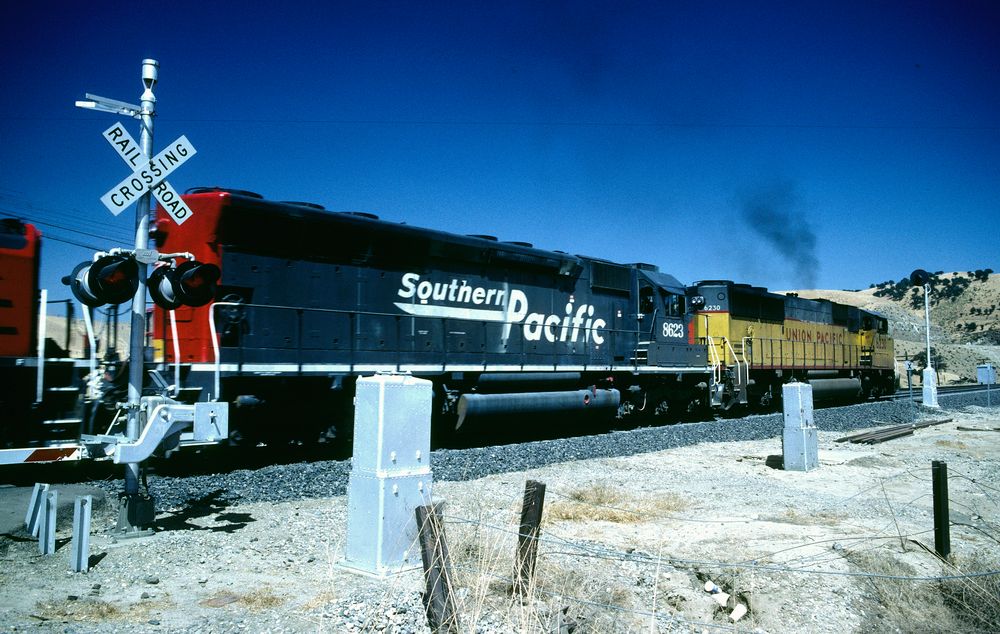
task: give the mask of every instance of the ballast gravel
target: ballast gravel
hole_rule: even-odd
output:
[[[602,434],[516,444],[455,450],[447,449],[433,451],[431,460],[435,481],[468,481],[499,473],[521,471],[567,461],[635,455],[703,443],[754,440],[781,437],[783,422],[782,414],[773,414],[655,427],[648,427]],[[149,487],[160,508],[177,508],[189,501],[214,497],[220,502],[273,502],[345,495],[348,483],[350,460],[320,461],[275,465],[252,470],[237,470],[226,473],[185,477],[158,476],[150,480]],[[844,432],[881,425],[895,425],[911,422],[925,410],[904,399],[814,410],[814,420],[818,430]],[[968,393],[939,397],[942,407],[986,405],[986,394]],[[121,481],[100,481],[91,483],[117,495],[121,490]]]
[[[718,567],[652,567],[643,563],[668,543],[669,557],[739,562],[761,551],[798,553],[804,538],[815,549],[802,556],[843,562],[840,543],[858,543],[853,533],[891,522],[880,510],[884,488],[847,510],[839,507],[875,473],[887,478],[951,454],[956,470],[982,482],[995,482],[995,460],[965,462],[981,445],[964,448],[963,442],[990,442],[986,434],[963,436],[936,426],[911,439],[894,441],[878,448],[833,443],[832,439],[861,428],[962,415],[980,427],[995,426],[994,410],[960,413],[957,408],[985,404],[985,395],[942,396],[940,413],[899,401],[815,410],[824,468],[804,475],[767,468],[763,457],[780,449],[782,417],[776,414],[614,432],[591,436],[432,453],[435,490],[447,499],[448,543],[459,566],[482,563],[491,539],[511,540],[518,521],[502,509],[518,508],[525,476],[548,483],[547,512],[581,484],[615,483],[649,504],[649,524],[555,521],[545,527],[544,536],[565,540],[548,543],[539,570],[590,603],[540,595],[532,602],[530,627],[520,620],[517,606],[478,609],[479,594],[467,585],[459,590],[468,630],[486,634],[516,631],[563,632],[568,621],[584,624],[578,631],[631,631],[650,600],[661,603],[652,632],[698,632],[727,627],[727,617],[701,588],[707,578],[724,585]],[[0,538],[0,631],[93,632],[429,632],[421,596],[420,569],[382,581],[348,573],[340,567],[347,511],[345,498],[350,460],[278,465],[189,477],[152,476],[148,484],[157,501],[157,533],[151,538],[115,542],[107,533],[115,522],[111,508],[95,516],[90,573],[67,574],[67,544],[53,556],[41,557],[29,537]],[[846,577],[818,578],[759,574],[750,618],[740,624],[743,632],[865,631],[877,605],[867,603],[866,586]],[[611,559],[567,560],[568,543],[616,553]],[[894,504],[897,521],[920,527],[927,512]],[[655,503],[673,494],[688,502],[680,511],[658,510]],[[642,598],[628,613],[614,613],[614,605],[631,592]],[[888,493],[894,502],[915,499],[911,489],[894,492],[892,479]],[[656,514],[691,516],[675,517],[667,539]],[[488,594],[504,603],[504,586],[491,583]],[[116,494],[121,485],[111,481],[92,483]],[[509,575],[507,562],[489,574]],[[789,558],[787,565],[817,565]]]

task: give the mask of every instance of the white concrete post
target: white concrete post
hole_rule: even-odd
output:
[[[806,471],[819,467],[817,430],[814,424],[812,386],[804,383],[793,382],[782,386],[784,426],[782,447],[783,451],[783,464],[785,470]]]
[[[359,379],[356,385],[355,409],[354,452],[348,490],[348,517],[344,559],[340,566],[358,572],[381,577],[422,566],[414,509],[431,503],[430,432],[433,394],[431,381],[403,375],[380,374]]]

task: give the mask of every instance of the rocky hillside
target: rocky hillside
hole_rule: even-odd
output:
[[[932,273],[930,301],[932,347],[943,362],[942,381],[971,380],[975,378],[975,366],[985,359],[1000,365],[1000,276],[987,269],[980,271],[943,273]],[[924,351],[924,304],[923,289],[909,285],[908,280],[890,281],[872,285],[869,289],[857,291],[823,290],[798,290],[802,297],[823,298],[879,312],[889,318],[891,332],[896,341],[896,352],[898,358],[912,358]]]

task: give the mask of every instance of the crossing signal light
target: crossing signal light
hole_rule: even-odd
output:
[[[70,275],[62,278],[63,283],[69,285],[76,299],[89,307],[97,307],[107,304],[118,305],[133,298],[138,288],[138,265],[132,257],[127,255],[104,255],[93,261],[85,261],[76,266]]]
[[[151,297],[156,304],[165,310],[173,310],[183,305],[195,307],[202,306],[211,301],[215,296],[217,283],[222,274],[219,267],[213,264],[191,261],[187,261],[177,266],[161,266],[154,269],[149,278],[148,286]]]
[[[921,269],[917,269],[912,272],[910,276],[910,281],[911,285],[918,286],[923,286],[928,283],[930,279],[930,275],[926,271]]]

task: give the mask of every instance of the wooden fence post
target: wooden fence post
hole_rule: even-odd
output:
[[[947,558],[950,553],[950,520],[949,509],[947,463],[938,461],[932,461],[932,480],[933,508],[935,535],[935,550],[940,557]]]
[[[534,480],[527,480],[525,486],[517,550],[516,554],[513,585],[515,595],[523,598],[527,596],[533,576],[537,553],[537,545],[543,509],[545,490],[545,484]]]
[[[429,627],[435,632],[459,632],[458,612],[451,592],[452,586],[449,556],[445,539],[444,528],[440,518],[440,513],[443,503],[439,502],[430,505],[417,507],[415,511],[426,585],[424,601]]]

